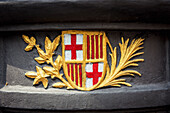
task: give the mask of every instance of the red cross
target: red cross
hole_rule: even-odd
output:
[[[65,45],[65,50],[71,50],[71,55],[72,53],[71,59],[76,59],[76,50],[82,50],[82,45],[76,45],[76,34],[71,34],[71,45]]]
[[[93,63],[93,72],[86,72],[87,77],[89,78],[93,78],[93,85],[97,84],[98,82],[98,78],[101,77],[102,73],[103,72],[98,72],[98,63]]]

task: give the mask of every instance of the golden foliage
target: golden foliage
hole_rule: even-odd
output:
[[[38,46],[40,45],[36,45],[36,47],[40,57],[35,58],[36,61],[40,64],[47,62],[48,65],[49,63],[53,62],[53,58],[51,57],[55,54],[53,53],[58,46],[59,45],[60,37],[61,36],[59,36],[55,38],[53,42],[51,42],[51,40],[47,37],[46,36],[45,43],[45,49],[46,53]]]
[[[65,84],[61,82],[56,82],[58,83],[54,83],[52,86],[56,88],[62,88],[67,86]]]
[[[120,87],[121,86],[120,84],[126,85],[127,86],[131,86],[131,84],[125,82],[125,79],[116,79],[123,76],[131,75],[129,76],[134,76],[134,74],[141,76],[141,75],[138,71],[132,70],[123,70],[126,68],[130,66],[137,66],[139,65],[135,62],[140,62],[145,60],[143,59],[131,59],[134,58],[134,57],[142,54],[145,52],[141,52],[135,53],[144,47],[139,47],[143,44],[143,40],[145,39],[140,38],[136,40],[132,40],[131,44],[128,46],[129,39],[128,39],[124,42],[123,36],[121,39],[122,43],[119,43],[121,53],[121,57],[118,65],[116,68],[117,63],[116,59],[117,61],[116,46],[113,50],[111,45],[107,38],[107,42],[109,46],[111,49],[111,54],[110,54],[112,61],[111,70],[107,64],[107,72],[106,76],[104,80],[98,87],[111,86],[116,86]]]
[[[59,73],[59,72],[62,66],[62,58],[59,54],[57,58],[54,63],[53,61],[53,57],[54,53],[53,53],[57,48],[59,44],[60,39],[60,35],[53,40],[53,42],[47,37],[46,36],[45,43],[45,52],[41,49],[39,45],[36,44],[36,42],[35,38],[31,37],[30,40],[28,36],[23,35],[23,38],[25,42],[29,44],[25,49],[26,51],[30,50],[35,46],[39,55],[39,57],[36,57],[35,60],[40,64],[47,62],[47,64],[51,64],[52,66],[53,67],[48,66],[44,66],[43,69],[37,66],[36,67],[37,72],[30,71],[24,74],[29,78],[34,78],[34,80],[33,85],[38,84],[39,84],[41,81],[45,89],[48,85],[48,80],[49,79],[45,78],[51,76],[52,79],[55,78],[55,77],[60,79],[63,83],[58,83],[54,84],[54,87],[67,87],[71,89],[72,89],[72,86],[61,76],[64,75]]]
[[[36,70],[37,72],[30,71],[26,73],[25,72],[25,76],[27,76],[29,78],[34,78],[34,80],[33,85],[38,84],[41,82],[43,83],[44,88],[47,88],[48,84],[48,80],[49,79],[45,78],[50,76],[44,72],[40,67],[36,66]]]
[[[29,51],[33,49],[33,48],[36,44],[36,39],[33,37],[29,38],[28,36],[24,35],[22,35],[22,37],[27,44],[28,44],[26,48],[25,47],[25,51]]]
[[[59,73],[60,68],[61,70],[62,64],[62,58],[59,54],[58,56],[54,63],[53,62],[53,67],[46,66],[42,68],[44,69],[46,73],[50,74],[52,79],[56,77],[58,78],[60,76],[61,78],[62,74]]]

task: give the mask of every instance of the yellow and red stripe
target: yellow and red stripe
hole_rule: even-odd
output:
[[[90,59],[102,59],[103,57],[103,35],[87,35],[87,57],[88,61]]]
[[[77,86],[82,87],[82,66],[81,65],[83,64],[67,64],[68,74],[70,78]]]

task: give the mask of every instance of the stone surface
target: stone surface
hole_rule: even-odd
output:
[[[1,65],[1,70],[5,71],[5,74],[1,75],[2,78],[6,78],[6,82],[8,82],[8,85],[1,88],[0,91],[0,106],[5,107],[23,109],[35,109],[58,110],[108,110],[140,108],[150,107],[165,106],[170,104],[170,100],[169,94],[170,92],[168,59],[169,61],[168,39],[169,33],[166,31],[161,31],[157,32],[153,31],[116,31],[104,30],[110,41],[113,47],[118,47],[118,43],[120,42],[120,37],[129,38],[138,38],[140,37],[145,38],[143,51],[146,53],[137,58],[144,58],[146,61],[139,63],[139,67],[135,68],[131,68],[138,70],[142,75],[142,77],[123,77],[130,83],[134,86],[130,87],[122,86],[122,88],[109,87],[96,90],[89,92],[72,90],[62,89],[55,89],[51,87],[51,84],[59,80],[55,79],[54,81],[49,79],[49,85],[48,89],[44,89],[41,85],[36,86],[32,86],[33,80],[25,77],[24,74],[27,71],[33,71],[38,63],[32,59],[38,56],[38,55],[35,49],[30,52],[25,52],[24,49],[26,45],[21,36],[24,34],[31,36],[35,36],[37,40],[37,43],[41,44],[41,47],[44,48],[44,42],[46,34],[50,39],[54,39],[62,31],[43,31],[14,32],[4,33],[3,43],[2,50],[6,52],[3,57],[5,58],[5,69]],[[56,53],[61,55],[61,44]],[[110,61],[110,58],[108,54],[108,61]],[[118,53],[119,58],[121,53]],[[43,65],[39,65],[40,67]]]
[[[76,112],[111,112],[120,113],[131,112],[162,113],[170,111],[170,87],[169,60],[170,56],[169,51],[170,46],[169,42],[170,32],[170,20],[169,22],[170,14],[170,0],[125,0],[121,1],[113,0],[0,0],[0,50],[0,113],[20,112],[23,113],[36,112],[34,113],[47,112]],[[133,68],[141,73],[143,77],[123,77],[134,86],[130,87],[122,86],[122,88],[109,87],[96,90],[90,92],[73,90],[59,89],[52,88],[50,85],[59,80],[49,80],[49,85],[48,89],[44,89],[41,84],[36,86],[32,86],[33,80],[25,77],[24,73],[28,71],[34,71],[36,65],[41,66],[33,59],[38,56],[38,55],[35,49],[30,52],[25,52],[24,49],[27,46],[21,37],[24,34],[30,36],[35,36],[39,44],[44,48],[45,35],[53,39],[60,34],[62,30],[74,30],[92,30],[105,31],[113,47],[118,47],[118,43],[120,42],[120,37],[129,38],[131,39],[141,37],[145,38],[144,45],[144,55],[139,56],[139,58],[145,58],[144,62],[139,63],[139,67]],[[61,44],[57,51],[57,55],[61,55]],[[108,62],[112,59],[108,56]],[[107,50],[108,53],[111,51]]]
[[[170,0],[156,0],[158,1],[152,0],[125,0],[121,1],[113,0],[1,0],[0,3],[0,24],[3,25],[21,24],[38,23],[54,23],[59,22],[57,23],[64,22],[118,22],[136,22],[165,23],[169,23],[169,19],[170,15],[169,11],[170,9]]]

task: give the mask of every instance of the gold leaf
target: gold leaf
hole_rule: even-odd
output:
[[[121,82],[127,81],[124,79],[116,79],[118,80],[113,80],[112,83]]]
[[[138,66],[138,64],[136,63],[131,63],[124,66],[124,68],[126,68],[130,66]]]
[[[36,77],[34,80],[33,85],[39,84],[40,81],[41,83],[41,78],[40,77]]]
[[[59,54],[58,56],[54,63],[56,69],[57,68],[59,71],[62,65],[62,58]]]
[[[140,52],[135,54],[134,54],[128,59],[130,59],[136,56],[144,54],[144,52]]]
[[[119,77],[128,75],[135,76],[128,71],[122,71],[120,72],[115,76],[114,75],[114,79]]]
[[[115,84],[111,85],[112,86],[117,87],[121,87],[121,85]]]
[[[130,87],[133,86],[129,83],[125,82],[117,82],[118,84],[122,84]]]
[[[37,74],[36,72],[37,75],[35,79],[34,80],[33,85],[38,84],[39,84],[41,81],[45,89],[46,87],[47,89],[48,83],[48,79],[44,77],[46,77],[50,76],[46,74],[40,67],[36,66]],[[29,73],[28,72],[28,74],[29,74]]]
[[[137,74],[137,75],[141,76],[141,75],[138,71],[132,70],[125,70],[131,73]]]
[[[33,50],[31,49],[35,46],[30,44],[23,50],[28,51]]]
[[[31,37],[30,40],[32,45],[36,45],[36,39],[33,37]]]
[[[36,78],[37,77],[37,73],[32,71],[28,71],[30,72],[26,72],[25,75],[26,76],[30,78]]]
[[[34,79],[33,85],[39,84],[41,81],[43,85],[45,89],[46,87],[47,89],[48,83],[48,79],[44,77],[42,78],[38,77]]]
[[[37,74],[39,77],[45,77],[45,72],[38,66],[36,66]]]
[[[128,75],[132,75],[129,73],[133,73],[138,75],[141,76],[141,75],[138,71],[132,70],[124,70],[126,71],[121,71],[122,73],[119,73],[123,75],[123,73],[128,73],[126,74]]]
[[[114,85],[118,83],[116,82],[123,82],[127,80],[124,79],[119,79],[115,80],[111,80],[113,81],[107,83],[106,85],[105,83],[105,86],[109,86],[109,85],[113,86]]]
[[[46,87],[47,89],[48,83],[48,79],[46,78],[42,78],[42,83],[45,89]]]
[[[47,37],[46,36],[45,43],[45,47],[46,53],[48,56],[51,52],[52,54],[52,45],[51,40]]]
[[[35,57],[37,58],[33,58],[40,64],[41,64],[45,62],[45,60],[41,57]]]
[[[112,75],[116,68],[116,63],[117,65],[116,61],[117,61],[116,51],[116,47],[115,47],[113,52],[114,53],[110,54],[112,62],[111,65],[112,63],[111,69],[111,73],[110,74]]]
[[[106,67],[106,77],[107,79],[110,75],[110,69],[108,64]]]
[[[139,50],[145,48],[143,47],[137,47],[137,48],[133,50],[131,54],[133,54]]]
[[[68,85],[67,89],[74,89],[76,88],[70,87]]]
[[[52,44],[52,52],[54,52],[57,47],[58,47],[60,39],[60,34],[59,36],[55,38]]]
[[[48,72],[53,72],[55,69],[51,67],[47,66],[44,66],[43,69]]]
[[[43,50],[38,46],[40,45],[36,45],[37,50],[41,58],[42,57],[44,59],[46,59],[45,55],[46,55]]]
[[[56,76],[52,74],[51,73],[51,77],[53,80]]]
[[[51,86],[58,88],[62,88],[67,86],[65,84],[61,82],[58,82],[54,84]]]
[[[54,68],[48,66],[44,66],[43,69],[44,69],[46,73],[51,74],[53,74],[55,70]]]
[[[25,49],[25,51],[29,51],[32,50],[32,49],[36,43],[36,41],[34,37],[31,37],[29,40],[29,37],[25,35],[22,35],[22,37],[27,44],[28,42],[28,45]]]
[[[55,77],[59,77],[60,73],[59,74],[59,70],[57,70],[51,67],[46,66],[44,67],[43,68],[47,74],[51,75],[51,78],[54,79]]]
[[[133,59],[135,60],[131,60],[127,62],[126,62],[125,66],[126,65],[136,62],[141,62],[145,60],[143,59]]]
[[[26,43],[30,43],[30,40],[28,36],[24,35],[22,35],[22,37]]]

